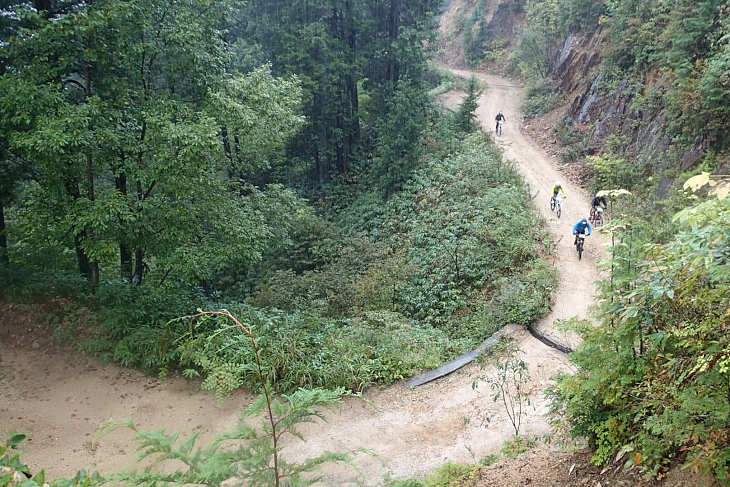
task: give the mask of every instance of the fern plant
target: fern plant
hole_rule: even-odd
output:
[[[167,435],[164,430],[139,431],[132,420],[110,421],[101,426],[102,436],[120,427],[127,427],[135,432],[139,459],[151,462],[143,471],[126,471],[110,476],[110,482],[139,486],[182,485],[187,484],[213,486],[221,485],[274,486],[278,487],[311,485],[322,478],[317,472],[322,464],[330,462],[342,462],[352,465],[351,461],[358,452],[368,452],[362,448],[344,452],[327,452],[300,462],[290,462],[280,455],[284,439],[291,436],[304,440],[298,428],[301,424],[324,420],[323,409],[332,410],[340,405],[342,396],[354,395],[342,388],[333,390],[319,389],[300,389],[289,395],[273,396],[262,365],[258,346],[249,327],[245,326],[228,311],[199,312],[193,319],[223,318],[234,322],[228,329],[238,329],[246,335],[253,349],[254,364],[250,366],[258,375],[262,392],[254,403],[243,412],[240,424],[232,430],[219,435],[207,446],[197,446],[200,430],[183,441],[178,431]],[[167,466],[171,460],[180,466],[171,471]],[[152,468],[164,462],[167,468],[156,471]]]
[[[178,431],[167,435],[164,430],[139,431],[132,420],[126,419],[119,422],[108,422],[102,426],[104,435],[120,427],[126,427],[134,431],[140,460],[151,461],[143,471],[126,471],[115,474],[108,480],[115,483],[147,487],[166,485],[194,485],[217,486],[221,485],[274,486],[297,486],[310,485],[322,479],[316,472],[326,462],[343,462],[349,464],[359,450],[347,452],[327,452],[301,462],[290,462],[280,456],[282,440],[288,435],[304,440],[298,429],[299,425],[321,419],[321,408],[332,409],[339,403],[345,390],[330,391],[321,389],[307,390],[301,389],[290,395],[283,395],[281,400],[269,398],[263,393],[243,414],[243,419],[237,427],[219,435],[208,446],[197,446],[200,430],[183,440]],[[155,471],[155,466],[164,464],[168,465],[171,460],[179,465],[174,471]],[[258,425],[251,425],[246,420],[260,417]]]

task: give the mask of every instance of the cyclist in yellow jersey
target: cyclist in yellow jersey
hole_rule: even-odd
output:
[[[563,198],[567,197],[563,189],[560,181],[559,181],[557,182],[556,182],[552,189],[551,204],[554,199],[560,193],[562,193]]]

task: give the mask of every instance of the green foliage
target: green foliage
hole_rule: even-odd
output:
[[[217,318],[226,323],[227,327],[251,347],[253,358],[249,369],[256,374],[262,394],[243,412],[240,423],[233,429],[218,435],[209,445],[197,446],[201,430],[197,430],[188,439],[182,439],[177,431],[167,435],[164,430],[139,431],[133,420],[108,421],[99,426],[102,437],[121,427],[134,431],[140,461],[145,460],[147,465],[143,471],[125,471],[111,474],[105,479],[94,473],[91,477],[82,469],[73,479],[59,479],[52,482],[51,487],[89,487],[112,482],[116,485],[152,486],[167,485],[199,485],[218,486],[230,483],[232,479],[245,480],[246,485],[257,486],[312,485],[322,479],[317,473],[323,464],[331,462],[350,463],[357,453],[370,453],[361,448],[345,452],[326,452],[299,462],[291,462],[281,455],[282,443],[287,437],[304,438],[299,428],[304,424],[324,420],[324,411],[339,407],[343,396],[354,395],[342,388],[331,390],[316,388],[308,390],[302,389],[276,397],[272,396],[259,355],[261,351],[250,329],[228,312],[202,312],[194,317],[204,322]],[[31,478],[28,469],[19,459],[19,453],[12,453],[25,438],[24,434],[12,434],[0,448],[0,485],[47,486],[43,470]]]
[[[548,34],[531,24],[522,31],[520,35],[520,43],[518,47],[511,55],[511,60],[521,74],[532,80],[543,80],[547,78],[552,57],[556,51],[555,42],[551,43]],[[535,99],[531,103],[525,104],[525,114],[529,116],[539,115],[535,107]]]
[[[340,386],[359,391],[374,383],[387,384],[410,376],[422,369],[433,368],[444,362],[448,343],[442,333],[407,320],[397,314],[371,313],[342,322],[304,314],[267,313],[253,308],[242,308],[239,313],[256,332],[261,349],[260,356],[267,377],[278,390],[291,391],[301,387],[310,388],[316,387],[331,388]],[[206,377],[202,387],[216,392],[219,398],[242,385],[255,389],[259,380],[256,371],[250,367],[254,362],[254,351],[242,336],[233,330],[227,331],[227,324],[200,318],[191,326],[189,334],[182,340],[182,363],[195,366],[186,373],[195,375],[199,369]]]
[[[531,118],[538,117],[547,113],[560,106],[564,101],[562,96],[559,92],[559,88],[556,82],[545,80],[538,82],[530,83],[525,90],[521,108],[526,117]]]
[[[289,312],[304,310],[315,312],[327,317],[340,318],[351,316],[366,310],[378,309],[393,310],[391,284],[396,278],[395,273],[408,268],[406,264],[398,265],[398,259],[389,257],[388,249],[365,238],[311,233],[303,242],[310,237],[312,245],[306,247],[308,251],[316,251],[322,258],[308,269],[301,271],[303,264],[311,262],[308,255],[285,254],[291,257],[304,257],[304,261],[290,261],[292,266],[274,271],[268,279],[257,286],[255,293],[246,300],[250,304],[266,308],[277,308]]]
[[[563,0],[558,12],[558,16],[557,23],[564,32],[574,32],[580,30],[587,30],[590,32],[595,32],[599,30],[599,20],[607,9],[606,5],[608,2],[592,0]]]
[[[387,481],[383,484],[387,487],[427,487],[424,481],[417,479],[407,479],[409,480]]]
[[[467,83],[466,94],[454,115],[454,124],[457,130],[465,133],[469,133],[479,129],[479,125],[476,119],[476,115],[475,111],[478,107],[477,101],[482,92],[478,86],[478,79],[471,77]]]
[[[556,123],[556,129],[558,137],[558,141],[565,149],[560,155],[562,162],[574,162],[582,158],[588,154],[590,150],[590,137],[586,134],[582,128],[577,126],[571,118],[565,117]]]
[[[494,454],[490,454],[482,457],[479,462],[480,465],[483,466],[487,467],[493,464],[498,461],[501,457],[500,455]]]
[[[293,3],[256,0],[247,3],[230,27],[230,34],[235,40],[239,51],[261,51],[254,58],[271,59],[274,74],[294,74],[301,80],[304,91],[303,107],[306,123],[301,136],[293,141],[282,164],[289,164],[292,159],[303,160],[307,166],[306,183],[327,184],[333,174],[342,175],[348,173],[353,162],[371,162],[356,160],[363,145],[370,145],[372,137],[385,140],[388,153],[382,156],[397,165],[401,162],[390,152],[400,150],[408,140],[417,143],[407,116],[397,121],[400,102],[415,101],[416,96],[410,92],[415,84],[420,92],[425,91],[424,79],[428,77],[426,62],[430,49],[424,49],[424,41],[434,41],[436,24],[433,20],[438,8],[438,2],[431,0],[394,3],[386,7],[382,4],[359,0],[351,2],[309,0]],[[417,108],[404,106],[403,113],[416,115]]]
[[[236,428],[219,436],[205,448],[195,447],[200,430],[186,440],[178,442],[179,433],[166,434],[163,430],[139,432],[131,419],[117,423],[110,421],[101,426],[105,434],[121,426],[129,428],[136,432],[140,460],[149,459],[153,465],[172,461],[181,464],[177,470],[167,469],[163,472],[152,472],[149,467],[142,472],[123,472],[113,475],[116,482],[150,486],[170,484],[220,485],[234,478],[244,478],[251,486],[309,485],[321,479],[314,474],[324,462],[350,462],[357,450],[345,453],[327,452],[299,463],[291,462],[282,457],[280,442],[288,435],[304,440],[298,428],[302,424],[324,419],[322,409],[332,409],[340,404],[341,396],[349,394],[342,388],[327,390],[318,388],[307,390],[301,389],[277,399],[270,394],[271,387],[260,354],[262,350],[254,337],[252,328],[244,324],[229,312],[201,312],[189,318],[205,325],[209,322],[226,326],[207,339],[207,342],[231,330],[235,338],[227,343],[228,348],[240,347],[244,344],[251,349],[251,363],[235,373],[241,374],[247,370],[254,374],[262,393],[255,402],[244,411],[242,420]],[[246,420],[252,418],[260,420],[257,426]],[[191,326],[191,334],[196,333],[196,327]]]
[[[300,389],[292,394],[274,398],[262,393],[257,400],[242,413],[242,420],[235,428],[219,435],[208,445],[198,446],[200,429],[184,440],[177,432],[166,434],[164,430],[139,431],[132,420],[106,421],[99,428],[102,437],[121,427],[134,431],[139,461],[146,460],[148,464],[143,471],[131,470],[109,474],[105,479],[96,472],[90,476],[82,469],[72,478],[59,478],[50,483],[50,487],[89,487],[111,483],[118,485],[150,486],[190,484],[212,486],[224,485],[234,479],[245,479],[250,486],[310,485],[320,480],[317,472],[323,464],[331,462],[350,463],[357,453],[370,453],[362,448],[346,452],[327,452],[300,462],[289,462],[280,455],[280,442],[289,436],[304,440],[299,428],[303,424],[324,420],[323,410],[334,410],[340,406],[342,397],[349,394],[344,390]],[[20,461],[20,452],[13,452],[25,438],[25,434],[12,434],[0,448],[0,486],[17,485],[26,487],[47,486],[44,470],[32,476],[27,466]],[[153,467],[165,464],[163,471],[154,471]]]
[[[725,147],[729,141],[726,135],[726,128],[729,120],[725,102],[727,95],[727,77],[723,73],[728,69],[727,36],[730,31],[727,20],[728,4],[721,0],[704,0],[696,2],[675,2],[624,0],[616,2],[606,2],[607,9],[602,19],[606,34],[611,41],[606,46],[607,63],[625,73],[641,73],[650,68],[659,68],[668,80],[662,84],[666,92],[663,97],[667,104],[668,119],[674,135],[685,143],[691,142],[698,133],[704,133],[717,142],[718,147]]]
[[[290,210],[294,194],[278,186],[256,187],[235,177],[268,167],[267,159],[299,129],[300,87],[295,79],[275,80],[266,66],[246,75],[224,72],[227,53],[219,25],[230,12],[231,1],[194,0],[172,10],[165,0],[138,0],[127,2],[103,1],[83,4],[77,9],[64,4],[52,18],[26,11],[27,5],[13,5],[14,15],[33,18],[3,49],[3,60],[9,67],[0,78],[0,122],[13,158],[33,161],[32,182],[17,199],[21,209],[11,229],[10,257],[20,265],[57,256],[66,269],[68,259],[76,259],[78,270],[96,287],[108,276],[120,276],[139,285],[148,277],[159,284],[169,278],[192,286],[224,269],[245,267],[256,261],[263,249],[275,243],[287,223],[276,210]]]
[[[457,134],[452,120],[430,102],[424,91],[446,78],[427,70],[423,42],[431,31],[432,0],[393,5],[406,17],[389,26],[378,7],[365,2],[312,4],[304,17],[296,7],[252,1],[240,11],[235,3],[194,0],[171,15],[158,15],[162,0],[137,0],[125,3],[102,1],[80,6],[84,16],[62,11],[56,23],[33,14],[34,24],[5,51],[9,60],[31,60],[3,74],[0,121],[8,133],[8,147],[39,165],[9,212],[11,266],[1,279],[15,295],[40,296],[69,293],[103,325],[84,334],[83,348],[98,356],[165,376],[180,367],[189,375],[202,375],[204,387],[221,395],[240,385],[257,386],[251,367],[252,350],[220,330],[215,322],[174,320],[197,309],[240,308],[261,333],[267,377],[284,393],[303,387],[347,387],[357,391],[375,383],[387,384],[434,366],[474,346],[507,322],[530,323],[547,311],[554,278],[540,260],[547,247],[519,175],[482,136]],[[225,24],[239,62],[257,59],[247,41],[268,39],[263,49],[274,54],[271,66],[254,67],[244,75],[229,68],[232,59],[222,36]],[[478,84],[471,82],[469,98],[458,115],[462,130],[472,125]],[[349,48],[350,33],[360,28],[385,36],[368,37],[358,53]],[[311,207],[285,187],[269,183],[278,179],[292,183],[312,197]],[[186,34],[185,25],[208,6],[212,13]],[[85,275],[76,288],[56,276]],[[252,12],[260,15],[243,21],[238,16]]]
[[[417,479],[400,480],[394,481],[390,481],[386,479],[386,482],[383,484],[387,487],[427,487],[424,481]]]
[[[515,438],[519,435],[522,419],[524,412],[524,407],[530,405],[529,395],[525,388],[529,378],[529,372],[527,363],[519,357],[517,349],[513,343],[509,343],[494,355],[482,361],[481,368],[482,372],[488,366],[494,367],[494,374],[480,376],[472,382],[472,388],[477,389],[480,383],[485,383],[489,386],[493,393],[491,397],[493,402],[501,402],[515,431]]]
[[[393,481],[386,481],[385,485],[388,487],[449,487],[455,485],[463,485],[472,481],[478,478],[479,465],[474,465],[458,464],[451,462],[448,462],[436,468],[434,472],[422,480],[418,479],[412,479]]]
[[[140,460],[148,459],[153,466],[164,463],[167,467],[164,472],[154,472],[148,467],[143,471],[126,471],[110,475],[109,481],[140,486],[192,484],[196,485],[219,486],[234,479],[245,479],[249,486],[309,485],[321,479],[316,473],[322,464],[332,462],[349,463],[359,449],[345,453],[327,452],[299,463],[288,461],[279,454],[281,441],[288,435],[304,440],[298,429],[302,424],[324,419],[322,410],[339,407],[344,390],[330,391],[317,389],[312,390],[299,390],[280,399],[270,399],[263,394],[243,412],[241,421],[236,428],[219,435],[209,445],[197,446],[200,430],[183,441],[178,433],[166,434],[164,430],[139,431],[132,420],[125,420],[119,423],[109,421],[101,426],[104,435],[120,427],[125,427],[134,431]],[[246,418],[252,418],[259,421],[258,425],[250,425]]]
[[[526,195],[520,187],[521,180],[512,167],[502,163],[492,147],[480,144],[473,145],[467,141],[462,154],[446,162],[435,161],[412,181],[414,197],[398,196],[391,201],[395,213],[389,217],[389,223],[396,232],[402,231],[411,261],[418,264],[418,269],[401,290],[402,302],[406,312],[429,323],[442,324],[446,317],[467,306],[476,289],[490,285],[503,276],[514,276],[520,273],[510,271],[524,268],[535,258],[534,245],[537,234],[532,215],[523,213],[523,209],[528,207]]]
[[[434,125],[422,137],[430,155],[413,173],[404,190],[384,202],[378,190],[358,193],[339,188],[323,208],[330,221],[300,202],[251,190],[252,206],[278,225],[267,250],[257,257],[261,263],[240,269],[231,265],[215,272],[201,287],[190,289],[183,280],[162,276],[155,286],[150,280],[159,274],[151,269],[145,285],[131,287],[126,280],[102,282],[95,292],[74,290],[75,301],[93,311],[93,322],[104,324],[83,335],[82,347],[95,355],[164,376],[181,367],[188,376],[202,375],[205,388],[221,396],[240,386],[258,387],[251,367],[252,349],[220,329],[221,325],[210,320],[184,321],[174,319],[202,308],[237,308],[256,329],[265,350],[261,355],[269,379],[280,391],[291,392],[300,387],[343,387],[359,391],[373,384],[388,384],[430,368],[473,348],[506,323],[530,324],[548,311],[556,274],[539,256],[547,252],[546,236],[538,227],[520,177],[495,148],[477,134],[464,139],[455,137],[448,119],[434,115]]]
[[[478,0],[472,10],[470,15],[466,20],[463,27],[463,48],[465,57],[468,63],[475,66],[485,60],[485,53],[487,49],[488,35],[488,25],[486,20],[487,6],[485,0]]]
[[[553,418],[575,436],[586,436],[595,450],[593,461],[599,465],[617,456],[626,458],[627,465],[637,465],[652,475],[661,475],[677,454],[689,467],[713,472],[718,479],[725,479],[727,468],[727,423],[729,416],[727,337],[729,288],[727,227],[730,221],[726,203],[717,201],[722,206],[711,219],[699,220],[668,238],[665,243],[647,244],[648,236],[636,231],[649,223],[617,227],[611,263],[611,278],[601,285],[605,299],[598,309],[601,323],[598,327],[576,325],[584,340],[571,357],[577,373],[559,376],[551,392]]]
[[[12,486],[25,487],[90,487],[103,485],[107,481],[96,472],[89,476],[85,470],[81,470],[72,478],[59,478],[49,482],[46,478],[44,469],[34,475],[20,459],[20,455],[25,452],[19,449],[20,444],[26,439],[27,435],[20,433],[10,432],[6,440],[0,447],[0,487]]]
[[[457,464],[452,462],[448,462],[435,469],[434,474],[427,476],[425,482],[425,487],[448,487],[453,484],[466,482],[477,478],[479,466],[462,464]]]
[[[387,104],[387,114],[378,128],[378,138],[376,143],[380,153],[374,164],[374,177],[384,192],[389,195],[401,189],[419,163],[424,149],[421,143],[421,136],[426,126],[426,109],[428,101],[419,85],[405,80],[400,83]]]
[[[641,168],[621,157],[610,153],[606,153],[596,156],[588,156],[586,159],[587,164],[591,169],[591,173],[592,185],[597,188],[623,188],[632,189],[641,183]]]
[[[727,128],[730,120],[727,73],[730,62],[728,43],[730,24],[727,20],[730,7],[725,0],[703,0],[695,2],[652,0],[618,0],[614,1],[566,0],[530,1],[525,6],[528,24],[521,33],[520,47],[511,55],[513,62],[525,77],[544,80],[549,74],[559,49],[568,35],[581,31],[591,33],[601,32],[608,40],[602,44],[599,90],[607,94],[625,90],[628,97],[640,94],[634,98],[634,109],[655,111],[659,106],[666,115],[666,127],[674,142],[686,146],[693,144],[700,135],[718,149],[725,149],[730,141]],[[575,160],[581,156],[576,151],[569,160]],[[642,87],[650,79],[654,86]],[[640,117],[635,117],[634,124],[641,124]]]
[[[99,290],[89,301],[93,309],[98,310],[94,319],[104,325],[101,332],[88,338],[81,346],[102,359],[113,360],[127,367],[139,367],[148,372],[157,374],[164,378],[171,370],[176,369],[180,356],[180,352],[175,340],[188,329],[185,325],[172,320],[205,305],[206,301],[200,294],[192,293],[186,294],[182,289],[170,286],[160,288],[146,287],[131,287],[122,281],[102,286]]]
[[[73,270],[63,270],[53,271],[34,266],[24,267],[17,267],[14,263],[0,272],[0,285],[3,289],[3,294],[0,299],[18,303],[44,302],[59,297],[86,295],[91,291],[88,281]]]
[[[299,213],[293,224],[292,243],[267,257],[261,272],[270,275],[247,300],[252,307],[236,308],[256,330],[264,350],[261,355],[269,380],[284,392],[301,387],[345,387],[359,391],[373,383],[388,384],[423,369],[432,368],[455,355],[471,349],[506,323],[529,324],[547,313],[556,280],[555,271],[537,256],[546,237],[536,229],[533,215],[524,211],[530,205],[513,168],[503,163],[494,149],[476,137],[459,142],[462,155],[442,161],[436,159],[417,173],[406,190],[385,203],[372,193],[357,199],[339,217],[340,224],[347,223],[353,235],[344,235],[331,224],[307,212]],[[189,375],[203,374],[205,387],[222,396],[240,385],[256,388],[256,378],[250,368],[252,350],[210,323],[197,322],[182,342],[182,359]],[[167,324],[184,334],[183,324]]]
[[[537,440],[533,437],[522,435],[515,435],[512,439],[505,441],[504,445],[500,451],[509,458],[515,458],[533,448],[537,445]]]
[[[4,487],[13,484],[19,484],[24,481],[29,482],[29,485],[34,485],[41,486],[44,482],[44,472],[42,471],[38,474],[37,478],[33,480],[27,480],[31,474],[27,466],[20,461],[20,452],[13,452],[13,450],[17,450],[19,446],[26,438],[25,434],[10,432],[3,445],[0,445],[0,486]]]
[[[511,55],[511,60],[521,74],[532,80],[543,80],[547,78],[554,58],[558,52],[559,44],[563,42],[563,37],[558,24],[558,17],[560,8],[557,0],[544,1],[528,0],[525,6],[525,11],[528,23],[519,34],[520,40],[519,46]]]
[[[494,284],[499,286],[492,299],[494,318],[501,323],[513,323],[524,325],[533,324],[543,317],[549,309],[551,304],[551,297],[556,288],[557,282],[557,274],[554,268],[543,260],[535,260],[523,268],[524,275],[498,279]]]

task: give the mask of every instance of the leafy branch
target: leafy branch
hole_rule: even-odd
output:
[[[525,406],[530,405],[529,396],[526,386],[530,377],[527,363],[518,356],[512,345],[508,344],[504,356],[498,356],[492,361],[496,369],[493,376],[482,376],[472,383],[472,387],[476,388],[480,381],[488,384],[493,392],[492,401],[496,402],[501,401],[514,429],[515,435],[519,435]]]

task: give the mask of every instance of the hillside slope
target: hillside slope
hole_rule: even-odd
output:
[[[551,120],[568,120],[576,134],[569,146],[560,148],[560,152],[571,152],[566,164],[584,165],[586,156],[610,151],[624,159],[645,179],[651,178],[650,188],[663,198],[680,173],[699,165],[708,153],[713,153],[712,170],[727,164],[728,103],[730,99],[727,80],[727,25],[722,20],[730,10],[728,2],[694,2],[690,5],[670,3],[663,11],[651,3],[633,12],[626,2],[616,2],[614,17],[601,17],[600,21],[581,24],[579,8],[589,11],[599,9],[603,2],[568,1],[555,12],[549,7],[539,7],[535,16],[573,18],[573,24],[552,18],[539,28],[567,29],[567,34],[549,33],[550,47],[545,47],[547,87],[558,88],[565,104]],[[521,77],[520,69],[512,58],[529,23],[526,12],[530,4],[524,0],[498,0],[478,1],[452,0],[440,23],[442,63],[461,69],[470,64],[472,70]],[[469,49],[477,49],[476,57],[467,63]],[[679,126],[677,118],[686,116],[686,122]],[[554,134],[557,128],[552,124],[547,128]],[[624,28],[626,37],[616,41]]]

